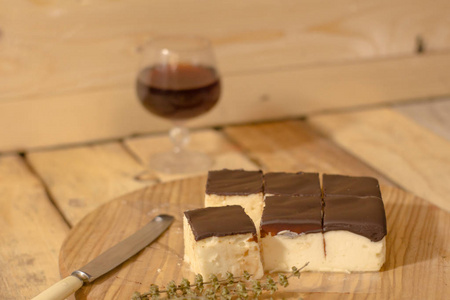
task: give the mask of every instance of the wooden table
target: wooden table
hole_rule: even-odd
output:
[[[294,119],[254,124],[246,124],[197,130],[192,135],[191,148],[205,151],[215,158],[214,168],[230,168],[261,169],[265,171],[307,171],[376,176],[383,185],[395,186],[426,200],[442,210],[450,211],[450,99],[435,99],[372,107],[360,107],[356,109],[335,111],[312,115],[304,119]],[[148,172],[145,167],[150,154],[169,148],[170,144],[165,135],[152,135],[135,137],[103,143],[5,155],[0,155],[0,299],[28,299],[60,279],[58,263],[59,250],[71,227],[99,206],[119,196],[147,186],[179,178]],[[447,249],[442,255],[444,273],[440,288],[450,293],[448,268],[449,262],[449,226],[445,230]],[[345,299],[353,297],[348,294],[341,297]]]

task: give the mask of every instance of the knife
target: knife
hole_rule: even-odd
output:
[[[156,217],[142,228],[132,235],[104,252],[84,266],[74,272],[69,276],[56,283],[32,299],[33,300],[62,300],[69,296],[80,288],[85,283],[90,283],[99,277],[110,271],[137,253],[158,238],[173,222],[174,218],[169,215],[162,214]]]

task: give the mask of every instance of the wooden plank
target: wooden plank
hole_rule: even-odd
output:
[[[152,181],[144,181],[135,179],[144,169],[123,147],[119,142],[102,144],[64,149],[27,153],[26,158],[30,164],[44,181],[56,203],[70,224],[73,225],[79,221],[89,212],[100,205],[118,196],[153,183]]]
[[[450,68],[450,54],[441,54],[390,60],[373,61],[354,64],[333,65],[225,76],[223,80],[224,91],[218,106],[210,113],[191,122],[191,127],[197,127],[276,119],[311,114],[326,110],[341,109],[390,102],[399,102],[417,98],[437,97],[450,94],[450,79],[447,75]],[[42,147],[51,145],[76,143],[121,137],[136,133],[155,132],[170,128],[170,123],[145,112],[136,99],[131,84],[126,87],[80,94],[71,94],[0,103],[0,149],[4,151]]]
[[[417,124],[412,120],[390,109],[378,109],[375,110],[317,116],[310,119],[311,124],[354,156],[358,157],[374,168],[397,183],[404,188],[440,207],[450,211],[450,202],[448,196],[450,192],[450,148],[450,142]]]
[[[209,129],[210,130],[199,130],[191,132],[191,140],[188,146],[188,150],[202,152],[212,157],[213,163],[210,169],[224,169],[222,168],[236,169],[241,168],[251,170],[260,168],[247,158],[239,149],[223,136],[221,132]],[[149,162],[151,155],[162,152],[171,151],[172,145],[167,134],[154,136],[146,137],[130,138],[125,140],[125,144],[136,156],[143,164],[150,167]],[[148,171],[161,181],[167,181],[195,176],[196,175],[206,175],[206,170],[202,172],[170,175],[156,172]]]
[[[437,99],[433,101],[426,101],[415,103],[399,105],[395,106],[394,110],[405,115],[409,117],[422,126],[447,139],[450,140],[450,101],[449,97],[444,99]]]
[[[183,211],[201,206],[203,202],[205,177],[195,177],[154,185],[116,199],[97,209],[73,229],[61,249],[60,268],[62,275],[68,275],[75,266],[82,265],[112,245],[123,239],[160,213],[169,213],[175,217],[175,222],[156,242],[146,248],[133,258],[95,282],[82,288],[76,295],[78,300],[91,299],[129,299],[135,291],[144,292],[148,291],[150,284],[158,284],[163,288],[172,280],[179,284],[182,277],[194,282],[194,275],[183,260],[182,217]],[[450,235],[450,215],[419,198],[398,188],[383,186],[382,190],[387,216],[388,235],[386,237],[387,248],[385,265],[380,272],[333,273],[329,272],[304,272],[299,279],[291,278],[289,287],[279,289],[289,293],[278,293],[273,295],[273,299],[341,299],[391,300],[402,299],[444,299],[450,290],[446,282],[448,278],[448,246]],[[129,222],[117,218],[118,214]],[[270,295],[264,295],[261,299],[268,299]],[[89,251],[78,251],[86,248]]]
[[[292,0],[279,3],[268,0],[256,0],[236,2],[232,5],[227,1],[178,0],[174,1],[140,0],[116,1],[103,0],[95,1],[60,1],[39,0],[31,1],[19,0],[12,2],[2,0],[0,13],[1,27],[0,78],[0,93],[3,99],[29,99],[30,97],[72,93],[82,94],[93,89],[106,89],[130,83],[133,79],[138,59],[137,49],[150,37],[159,34],[175,33],[202,34],[212,39],[216,47],[221,68],[225,74],[297,66],[410,55],[417,52],[416,40],[419,35],[424,42],[424,51],[448,51],[450,47],[450,6],[446,0],[433,1],[433,6],[422,0],[370,1],[363,2],[352,0],[300,1]]]
[[[36,177],[28,168],[21,157],[13,155],[11,156],[0,156],[0,271],[0,298],[5,300],[20,299],[29,299],[36,295],[42,290],[59,280],[58,263],[59,250],[68,230],[68,226],[47,197],[44,187]]]
[[[393,184],[380,173],[371,168],[340,148],[323,136],[318,134],[307,122],[301,121],[288,121],[284,122],[265,123],[256,125],[246,125],[242,126],[228,127],[224,130],[227,135],[239,145],[244,148],[247,155],[260,164],[265,171],[275,171],[298,172],[296,171],[327,173],[342,174],[357,176],[373,176],[379,179],[382,184]]]

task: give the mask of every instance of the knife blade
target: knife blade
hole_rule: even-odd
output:
[[[62,300],[69,296],[81,287],[85,283],[89,283],[110,271],[124,262],[158,238],[173,222],[174,218],[169,215],[162,214],[156,217],[135,233],[107,250],[92,260],[87,264],[74,272],[70,275],[55,284],[32,299],[33,300]]]

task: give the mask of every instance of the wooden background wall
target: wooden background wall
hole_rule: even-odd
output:
[[[207,126],[300,116],[328,110],[450,95],[450,0],[402,0],[375,1],[333,0],[250,1],[134,0],[0,0],[0,152],[46,147],[124,137],[128,135],[166,130],[171,124],[146,113],[136,99],[133,88],[137,67],[139,47],[153,35],[176,33],[199,34],[209,37],[214,44],[225,88],[220,103],[211,113],[191,122],[191,126]]]

